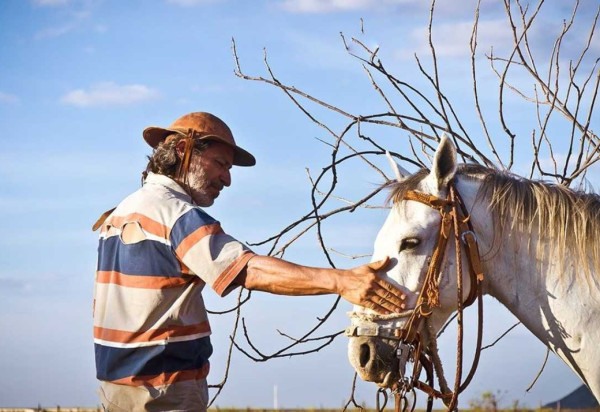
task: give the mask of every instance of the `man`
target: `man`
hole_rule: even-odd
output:
[[[253,166],[256,158],[237,145],[229,128],[222,120],[208,113],[198,112],[179,117],[169,128],[149,127],[143,131],[144,140],[154,149],[149,160],[142,188],[126,198],[106,217],[102,217],[94,227],[101,227],[94,298],[94,332],[97,378],[101,381],[99,393],[104,409],[111,411],[201,411],[207,408],[208,395],[206,379],[212,347],[209,338],[210,328],[202,296],[203,287],[207,284],[218,294],[224,296],[237,286],[284,295],[339,294],[348,301],[386,314],[402,310],[404,295],[375,273],[387,265],[387,260],[347,270],[306,267],[268,256],[260,256],[224,232],[219,223],[201,208],[211,206],[223,188],[231,185],[231,165]]]

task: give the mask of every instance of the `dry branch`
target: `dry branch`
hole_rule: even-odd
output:
[[[436,42],[436,6],[432,0],[427,25],[428,55],[414,57],[415,68],[426,86],[417,86],[414,79],[392,74],[381,59],[382,47],[371,49],[361,39],[340,34],[342,43],[349,57],[361,65],[371,87],[385,108],[383,112],[355,113],[284,82],[274,72],[264,51],[265,75],[250,75],[243,72],[234,39],[231,44],[236,77],[277,88],[308,121],[325,132],[327,137],[319,139],[329,154],[329,163],[322,166],[319,173],[309,173],[310,208],[278,232],[251,245],[270,245],[269,255],[281,256],[307,234],[315,235],[321,252],[331,267],[335,267],[331,252],[351,258],[355,255],[328,246],[323,230],[325,224],[358,208],[366,208],[383,187],[378,187],[353,199],[339,193],[341,167],[356,161],[369,173],[388,182],[388,178],[375,161],[388,150],[403,164],[411,168],[425,167],[441,134],[446,133],[452,138],[463,161],[477,163],[502,170],[527,170],[532,178],[551,179],[562,185],[582,184],[590,169],[600,158],[596,101],[600,84],[599,56],[589,56],[600,51],[593,47],[600,8],[591,16],[581,14],[579,0],[574,1],[571,14],[564,17],[564,22],[549,48],[536,44],[536,33],[546,6],[544,1],[503,0],[506,29],[512,40],[509,50],[497,52],[492,45],[487,53],[479,53],[482,8],[478,2],[474,10],[471,34],[467,44],[471,75],[461,79],[445,79]],[[240,294],[237,307],[225,312],[236,312],[225,376],[221,383],[211,386],[221,391],[226,382],[233,347],[256,362],[317,352],[331,343],[341,332],[317,335],[336,309],[340,298],[299,339],[277,329],[280,335],[292,342],[270,353],[266,353],[255,345],[245,319],[241,318],[242,306],[250,297],[242,300]],[[370,130],[394,131],[396,137],[405,141],[410,150],[406,153],[395,152],[381,142],[381,137]],[[464,82],[462,89],[472,92],[472,108],[467,108],[445,88],[446,83]],[[489,67],[497,82],[497,89],[491,90],[482,80],[482,63]],[[532,114],[527,125],[510,119],[527,106]],[[355,376],[350,397],[345,406],[360,407],[354,398]],[[495,91],[498,95],[494,106],[483,102]],[[588,32],[583,41],[577,29],[582,27],[581,19]],[[524,160],[523,147],[531,147],[530,157]],[[511,330],[513,326],[487,347],[493,346]],[[242,321],[243,336],[237,334],[240,317]],[[359,36],[365,33],[364,22],[361,18]],[[344,124],[339,130],[334,125],[333,119]],[[579,51],[572,46],[579,43]],[[350,46],[358,46],[358,52]]]

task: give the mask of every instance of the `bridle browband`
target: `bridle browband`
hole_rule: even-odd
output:
[[[482,282],[484,278],[476,237],[470,220],[470,216],[453,182],[448,185],[448,197],[444,199],[418,191],[408,191],[403,195],[403,200],[417,201],[438,211],[442,217],[436,245],[428,261],[428,268],[414,309],[391,315],[363,314],[371,320],[388,320],[400,318],[408,318],[403,328],[385,327],[374,323],[374,327],[352,326],[346,330],[346,335],[351,337],[366,336],[397,340],[396,354],[399,365],[400,379],[393,390],[396,401],[396,410],[401,411],[400,403],[406,399],[405,394],[418,388],[428,394],[428,410],[432,409],[434,398],[442,399],[449,411],[455,409],[459,394],[470,384],[478,365],[481,350],[483,313],[482,294]],[[424,345],[421,331],[435,308],[440,306],[439,289],[445,252],[451,235],[454,237],[456,258],[457,292],[457,366],[453,391],[449,389],[446,384],[437,350],[436,336],[428,336],[428,346]],[[478,300],[478,330],[476,347],[473,362],[469,373],[462,383],[463,329],[463,309],[473,304]],[[469,267],[470,289],[466,298],[463,302],[462,267],[462,253],[464,249]],[[411,360],[414,364],[412,376],[404,377],[404,363]],[[435,390],[433,381],[434,369],[440,383],[440,390]],[[427,373],[427,383],[419,380],[422,367]],[[358,314],[354,313],[350,316],[362,317]]]

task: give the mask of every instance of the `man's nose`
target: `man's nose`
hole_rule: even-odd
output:
[[[225,170],[221,175],[221,182],[222,182],[224,186],[229,187],[231,184],[231,175],[229,170]]]

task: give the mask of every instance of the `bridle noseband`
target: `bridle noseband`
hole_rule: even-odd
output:
[[[417,191],[407,191],[402,200],[416,201],[437,210],[442,217],[436,245],[430,257],[425,277],[414,309],[393,315],[381,315],[369,314],[365,316],[373,320],[387,320],[396,318],[408,318],[403,328],[384,327],[375,323],[373,327],[352,326],[346,330],[346,335],[351,337],[366,336],[397,340],[396,354],[400,378],[393,390],[395,396],[397,412],[406,408],[400,406],[407,392],[416,388],[428,394],[428,410],[432,409],[434,398],[442,399],[450,412],[456,407],[459,395],[469,384],[477,368],[481,350],[483,310],[482,297],[482,282],[484,278],[476,237],[470,220],[470,216],[453,182],[448,185],[448,197],[444,199]],[[450,390],[446,384],[437,350],[436,336],[430,336],[429,328],[424,326],[435,308],[441,305],[439,297],[443,262],[448,242],[454,236],[456,257],[458,322],[457,345],[457,366],[454,389]],[[467,378],[461,383],[462,372],[463,332],[463,310],[475,302],[478,301],[478,331],[476,348],[472,365]],[[469,267],[470,289],[466,298],[463,302],[462,267],[462,253],[464,249]],[[408,361],[413,361],[413,374],[406,378],[404,364]],[[440,384],[440,390],[435,390],[433,381],[434,369]],[[419,376],[423,368],[427,373],[427,383],[420,381]],[[428,345],[423,343],[422,330],[427,335]],[[366,317],[353,312],[354,317]]]

